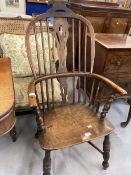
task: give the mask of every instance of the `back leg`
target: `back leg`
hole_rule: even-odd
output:
[[[47,150],[45,152],[45,157],[43,161],[43,175],[52,175],[50,174],[51,166],[51,156],[50,155],[51,151]]]
[[[16,130],[15,125],[10,132],[10,136],[11,136],[13,142],[17,141],[16,140]]]

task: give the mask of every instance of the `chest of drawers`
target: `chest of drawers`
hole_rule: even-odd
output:
[[[119,34],[96,34],[96,52],[94,68],[94,72],[101,74],[109,78],[115,82],[116,83],[120,85],[127,90],[130,95],[131,93],[131,37],[127,35]]]
[[[100,33],[102,34],[96,34],[96,52],[94,68],[94,72],[105,76],[112,80],[116,83],[122,87],[127,91],[130,96],[131,92],[131,36],[129,36],[125,34],[104,34]],[[131,118],[131,98],[130,98],[128,99],[127,99],[130,106],[128,117],[126,122],[122,122],[120,126],[125,127],[129,122]]]

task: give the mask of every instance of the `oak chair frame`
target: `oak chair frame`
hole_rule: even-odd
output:
[[[27,54],[33,75],[34,79],[29,86],[29,100],[30,106],[34,109],[36,114],[37,130],[36,137],[38,137],[40,142],[41,147],[45,150],[45,157],[43,161],[43,175],[50,175],[51,163],[51,159],[50,154],[52,150],[61,149],[67,147],[73,146],[73,145],[85,142],[89,143],[91,145],[103,155],[104,160],[102,164],[104,169],[107,169],[109,165],[108,160],[109,160],[110,144],[109,135],[111,131],[101,136],[105,137],[103,144],[103,151],[91,142],[91,140],[96,139],[98,136],[91,139],[87,139],[83,141],[79,141],[76,143],[66,143],[66,145],[58,145],[58,147],[50,147],[42,146],[46,143],[49,144],[45,139],[43,142],[43,136],[46,132],[47,127],[46,127],[45,123],[48,113],[50,116],[50,111],[53,111],[56,107],[54,96],[54,89],[53,80],[56,79],[59,81],[60,85],[62,99],[61,103],[62,109],[67,106],[67,97],[68,85],[67,78],[71,77],[72,81],[72,100],[71,104],[73,105],[82,103],[86,104],[88,95],[86,89],[86,82],[91,79],[92,85],[91,90],[89,94],[89,102],[88,107],[95,111],[96,117],[97,119],[97,114],[99,113],[100,123],[103,123],[108,112],[110,108],[112,102],[115,97],[114,94],[124,95],[128,93],[127,92],[114,83],[108,79],[104,77],[97,74],[93,73],[93,69],[95,52],[95,37],[93,28],[90,22],[83,17],[79,15],[74,13],[69,9],[67,7],[67,2],[59,2],[54,3],[53,8],[46,13],[38,16],[31,21],[27,29],[26,36],[26,42]],[[53,35],[58,52],[59,58],[59,63],[58,68],[56,73],[52,73],[51,66],[52,49],[50,45],[50,34],[49,32],[50,28],[48,24],[48,18],[50,18],[53,17],[54,21],[54,31]],[[69,34],[69,28],[68,24],[67,19],[71,19],[72,28],[71,33],[72,31],[72,71],[68,72],[66,67],[67,51],[67,42]],[[43,32],[42,27],[42,21],[46,21],[47,26],[48,40],[49,53],[50,67],[50,71],[48,74],[46,70],[44,51]],[[77,20],[78,28],[79,42],[78,40],[79,60],[79,65],[78,71],[75,71],[75,41],[74,32],[75,20]],[[90,39],[91,45],[91,50],[90,55],[91,61],[90,72],[87,72],[86,67],[82,70],[81,67],[81,60],[86,64],[87,48],[86,44],[88,39]],[[30,37],[33,33],[35,37],[36,46],[38,67],[38,71],[36,71],[33,60],[32,55],[32,50],[30,41]],[[42,72],[41,67],[40,53],[38,41],[38,37],[37,32],[40,33],[42,41],[43,57],[43,61],[44,73]],[[113,94],[111,96],[104,98],[102,95],[103,88],[108,86],[113,90]],[[85,44],[83,49],[84,55],[84,59],[82,60],[81,55],[82,50],[81,45],[81,33],[85,33]],[[83,90],[84,94],[86,94],[84,99],[81,102],[81,83],[85,84]],[[41,91],[41,103],[36,88],[36,87],[39,84]],[[48,81],[52,82],[51,83],[51,87],[52,91],[50,96],[48,89]],[[78,79],[77,84],[78,95],[76,98],[76,89],[75,84],[76,78]],[[99,112],[100,103],[104,103],[102,112]],[[43,90],[44,85],[46,86],[46,94]],[[82,30],[81,24],[82,24],[86,27]],[[95,87],[98,89],[94,91]],[[46,95],[46,100],[44,99]],[[51,101],[49,97],[51,96]]]

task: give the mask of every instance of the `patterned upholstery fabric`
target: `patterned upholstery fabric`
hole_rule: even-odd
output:
[[[19,77],[32,76],[32,74],[28,60],[26,51],[25,46],[25,35],[4,34],[1,34],[0,37],[0,42],[1,48],[3,51],[3,56],[12,58],[11,59],[13,75],[15,77]],[[45,52],[46,56],[45,54],[46,59],[47,71],[49,72],[50,67],[49,66],[49,52],[47,40],[48,37],[46,32],[44,32],[44,39],[45,47],[44,45]],[[32,54],[34,59],[35,65],[35,69],[37,69],[38,65],[37,67],[36,54],[36,49],[35,51],[36,46],[34,41],[35,39],[34,35],[32,35],[31,38],[31,48],[33,48],[32,51],[33,52]],[[58,58],[56,56],[52,61],[52,72],[55,72],[55,63]],[[41,51],[40,54],[41,61],[43,60],[42,49],[42,45],[41,42],[39,46]],[[39,34],[38,38],[39,40],[39,36],[40,36]],[[44,74],[44,71],[43,72]]]
[[[28,60],[26,51],[25,46],[25,35],[22,35],[8,34],[5,33],[0,35],[0,46],[2,50],[4,58],[5,57],[10,57],[11,59],[12,69],[14,80],[15,93],[16,101],[16,107],[20,107],[27,106],[28,104],[28,86],[32,78],[32,74]],[[49,58],[49,52],[47,40],[48,37],[46,32],[43,33],[45,42],[44,40],[45,46],[44,46],[46,57],[46,61],[47,69],[48,73],[50,69]],[[55,98],[57,102],[61,100],[59,83],[57,80],[55,81],[56,85]],[[55,63],[58,58],[57,55],[57,52],[56,52],[51,62],[52,70],[52,72],[56,72]],[[34,40],[35,38],[33,34],[31,37],[31,44],[32,42],[31,48],[36,48]],[[33,54],[36,70],[37,68],[37,61],[35,61],[36,56],[36,52],[35,49],[31,49],[33,50]],[[43,59],[42,54],[42,47],[41,45],[39,46],[41,50],[40,57],[41,61]],[[38,35],[38,39],[39,41],[39,37]]]

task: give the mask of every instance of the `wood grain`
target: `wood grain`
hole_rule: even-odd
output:
[[[39,138],[40,144],[43,149],[48,149],[48,150],[64,148],[85,142],[101,137],[108,134],[113,130],[113,126],[110,122],[106,120],[102,120],[96,116],[96,114],[91,111],[87,106],[79,104],[75,104],[77,105],[72,105],[60,107],[56,108],[48,113],[44,119],[45,127],[45,131],[41,133],[40,137]],[[85,138],[85,141],[84,139],[85,133],[91,133],[91,135],[89,138]],[[90,128],[87,127],[91,125],[92,127]]]
[[[12,75],[11,67],[11,63],[9,58],[1,58],[0,61],[0,81],[1,79],[0,86],[0,136],[1,136],[9,132],[11,133],[12,139],[14,142],[15,140],[12,133],[16,133],[15,134],[17,133],[12,131],[16,131],[14,130],[14,126],[16,121],[15,116],[15,108],[14,91]]]
[[[6,111],[10,111],[10,110],[14,105],[14,94],[13,83],[12,79],[11,64],[10,59],[6,58],[6,59],[4,58],[2,59],[0,59],[0,81],[1,79],[0,86],[0,120],[4,114],[8,112]]]

